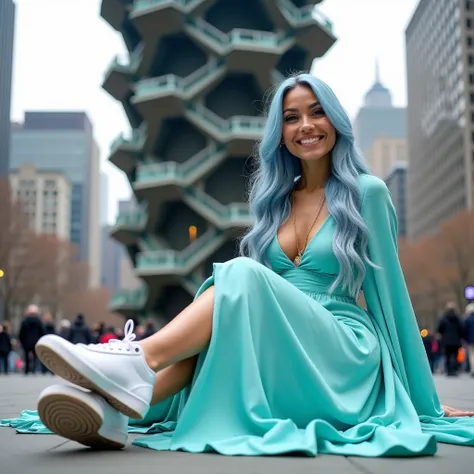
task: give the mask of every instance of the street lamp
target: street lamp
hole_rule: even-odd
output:
[[[466,300],[470,301],[474,300],[474,286],[473,286],[470,285],[465,287],[465,296]]]
[[[1,268],[0,271],[0,278],[4,277],[5,273]]]

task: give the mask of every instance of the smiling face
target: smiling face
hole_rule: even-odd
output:
[[[336,141],[336,131],[324,112],[318,100],[309,86],[303,85],[298,85],[287,92],[284,98],[283,105],[283,127],[282,134],[283,142],[290,153],[304,161],[314,161],[329,157]]]

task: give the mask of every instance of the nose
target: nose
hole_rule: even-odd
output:
[[[306,116],[303,120],[300,128],[302,133],[307,133],[313,130],[314,126],[311,122]]]

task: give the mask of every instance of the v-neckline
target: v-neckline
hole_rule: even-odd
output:
[[[280,243],[278,236],[278,230],[277,230],[275,238],[279,249],[281,253],[286,259],[290,263],[296,268],[300,267],[304,261],[307,250],[315,239],[321,232],[330,218],[331,214],[328,214],[319,228],[316,232],[311,238],[303,251],[301,261],[299,265],[297,266],[284,251]]]

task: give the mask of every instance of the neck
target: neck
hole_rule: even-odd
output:
[[[325,187],[326,182],[330,175],[331,171],[331,166],[329,156],[328,156],[313,162],[301,161],[302,171],[301,178],[298,187],[301,190],[311,192]]]

